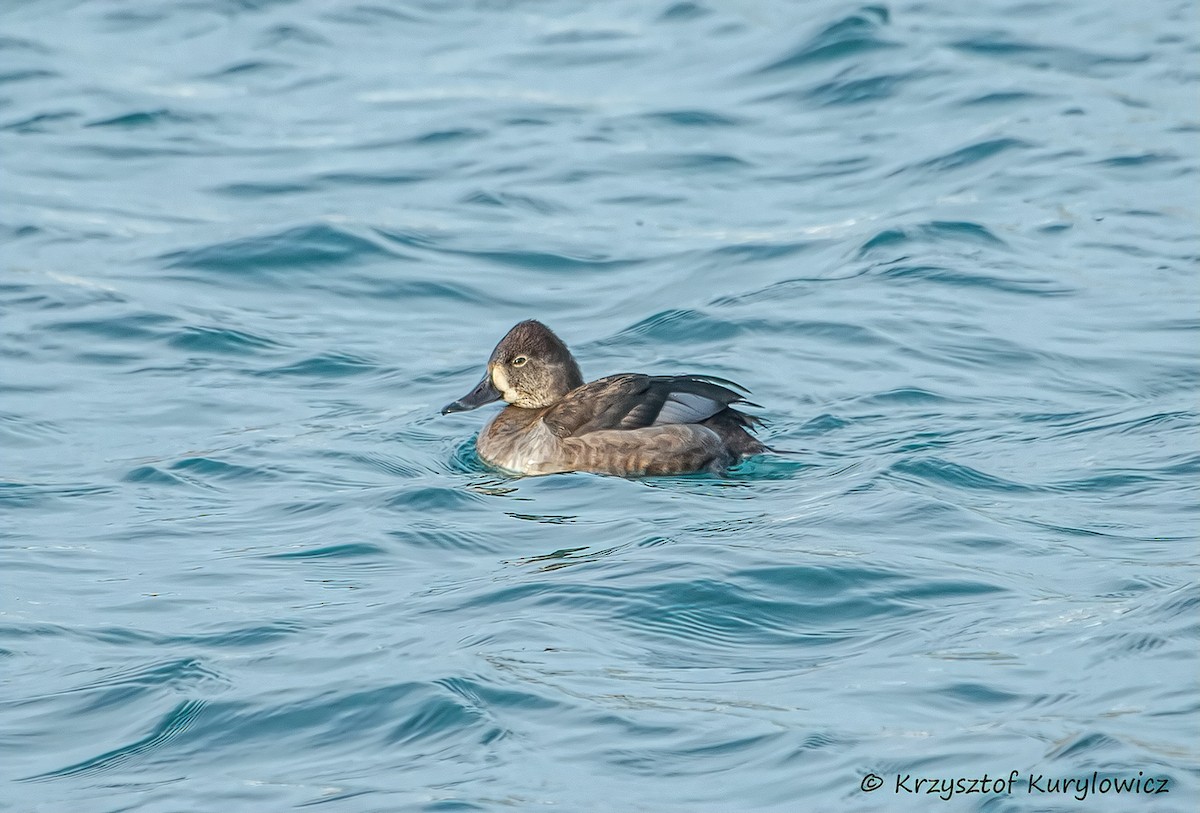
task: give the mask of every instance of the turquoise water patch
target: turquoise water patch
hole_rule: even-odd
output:
[[[1196,693],[1200,381],[1197,6],[1183,2],[929,3],[495,2],[473,4],[322,2],[68,3],[28,0],[0,8],[0,512],[0,808],[18,811],[498,811],[1095,810],[1193,811],[1200,796]],[[633,481],[585,473],[517,478],[485,467],[474,442],[498,407],[439,415],[478,382],[496,340],[521,319],[543,319],[573,348],[588,379],[622,371],[717,376],[749,389],[767,453],[725,472]],[[1020,773],[1012,791],[936,800],[904,790],[912,780],[1007,776]],[[1099,783],[1139,776],[1166,779],[1169,794],[1132,800]],[[1088,793],[1026,791],[1035,777],[1098,782]]]

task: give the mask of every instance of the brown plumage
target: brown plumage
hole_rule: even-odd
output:
[[[482,460],[500,469],[531,475],[573,471],[584,471],[629,476],[678,474],[705,470],[720,472],[747,456],[770,451],[748,432],[761,424],[760,419],[737,410],[734,406],[753,405],[742,397],[737,384],[716,377],[699,375],[660,376],[626,373],[609,376],[585,384],[577,364],[564,343],[545,325],[530,319],[513,327],[492,352],[484,378],[470,394],[442,409],[442,414],[468,410],[502,398],[510,404],[480,434],[476,445]]]

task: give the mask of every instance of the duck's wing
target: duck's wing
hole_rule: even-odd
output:
[[[617,429],[629,430],[658,425],[700,423],[734,404],[758,406],[747,401],[734,388],[741,389],[737,384],[720,378],[699,375],[659,376],[626,373],[605,377],[576,388],[546,410],[542,421],[559,437],[576,436],[600,430]]]

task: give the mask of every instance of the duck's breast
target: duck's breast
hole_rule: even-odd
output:
[[[574,470],[569,456],[563,448],[563,441],[550,430],[541,419],[541,410],[525,409],[509,406],[500,413],[479,435],[476,446],[481,458],[490,465],[508,471],[524,474],[544,474]]]

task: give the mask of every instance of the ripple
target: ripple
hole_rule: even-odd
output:
[[[631,170],[651,170],[667,172],[688,171],[715,172],[739,171],[752,165],[749,161],[730,154],[709,152],[695,152],[693,153],[660,153],[625,157],[621,163]]]
[[[995,31],[951,43],[950,47],[966,53],[1042,70],[1051,70],[1080,75],[1101,77],[1114,75],[1114,68],[1138,64],[1149,60],[1149,54],[1113,55],[1079,49],[1071,46],[1037,44],[1013,38],[1006,32]]]
[[[256,372],[254,375],[269,378],[292,377],[302,377],[322,379],[334,379],[374,372],[380,369],[375,362],[347,353],[327,352],[286,365]]]
[[[265,555],[264,559],[285,560],[331,560],[377,558],[387,553],[384,549],[376,545],[368,543],[346,543]]]
[[[121,479],[125,482],[152,485],[173,486],[186,485],[190,484],[189,480],[172,474],[154,466],[145,465],[136,467],[127,472]]]
[[[711,10],[701,4],[686,0],[682,2],[675,2],[662,11],[658,19],[662,21],[677,22],[684,22],[702,18],[712,14]]]
[[[409,715],[386,734],[384,740],[389,745],[396,745],[435,741],[458,736],[461,729],[468,729],[486,724],[487,719],[479,710],[463,702],[461,698],[438,697],[427,700],[416,713]],[[480,735],[483,743],[494,741],[501,732],[490,728]]]
[[[1133,154],[1115,156],[1095,162],[1095,165],[1104,167],[1117,168],[1143,167],[1149,165],[1163,163],[1175,163],[1181,160],[1180,156],[1170,153],[1152,151]]]
[[[1187,622],[1194,618],[1194,611],[1200,608],[1200,589],[1196,584],[1192,583],[1181,586],[1164,596],[1158,605],[1156,614],[1167,620],[1178,620]]]
[[[60,500],[70,500],[112,494],[112,489],[106,486],[86,484],[72,484],[28,483],[0,480],[0,505],[12,508],[46,508]]]
[[[1090,413],[1076,413],[1066,416],[1065,423],[1058,415],[1055,424],[1067,427],[1058,432],[1054,433],[1054,437],[1070,437],[1098,432],[1137,435],[1151,429],[1190,432],[1200,427],[1200,412],[1185,410],[1178,410],[1141,415],[1110,421],[1105,420],[1109,415],[1097,416]],[[1046,416],[1036,415],[1022,416],[1026,421],[1048,422]]]
[[[3,445],[34,447],[48,443],[59,442],[67,435],[66,429],[58,422],[38,419],[19,413],[0,412],[0,435],[3,439]]]
[[[648,57],[646,51],[638,47],[602,47],[608,40],[602,38],[593,41],[596,45],[589,47],[588,43],[563,41],[549,45],[535,53],[521,53],[509,55],[505,61],[515,66],[535,66],[545,70],[566,69],[578,67],[584,68],[607,63],[636,63]]]
[[[91,775],[103,773],[143,760],[147,756],[166,747],[174,740],[185,734],[205,712],[206,702],[197,700],[190,700],[179,703],[164,716],[149,734],[133,742],[55,771],[24,778],[24,781],[44,781],[79,775]]]
[[[157,23],[163,22],[167,17],[166,12],[157,12],[146,10],[121,9],[123,10],[109,11],[102,16],[108,31],[131,31],[150,27]]]
[[[43,55],[49,55],[54,52],[45,46],[33,40],[24,38],[7,35],[0,35],[0,51],[13,51]]]
[[[297,24],[282,24],[271,26],[260,33],[259,41],[262,47],[269,48],[292,44],[323,46],[332,45],[331,41],[318,33],[310,27]]]
[[[635,338],[643,343],[647,341],[660,341],[669,345],[681,342],[708,342],[729,340],[743,331],[739,323],[715,318],[695,310],[672,309],[657,313],[623,330],[615,337],[618,341],[622,339]]]
[[[1015,104],[1044,98],[1042,94],[1034,92],[1021,90],[997,91],[975,96],[962,100],[959,104],[966,107],[974,106]]]
[[[284,181],[280,182],[240,182],[222,185],[211,189],[213,193],[236,198],[252,199],[299,194],[313,191],[313,187],[310,183],[295,181]]]
[[[548,215],[568,211],[567,207],[551,201],[544,197],[506,192],[492,192],[480,190],[467,195],[462,199],[462,203],[505,209],[521,210]]]
[[[1169,640],[1157,634],[1145,632],[1130,632],[1104,636],[1100,641],[1108,646],[1103,658],[1106,662],[1109,658],[1139,658],[1151,652],[1169,647]]]
[[[390,23],[420,23],[426,21],[412,9],[399,9],[391,6],[374,3],[357,3],[348,7],[334,10],[323,9],[321,14],[322,18],[345,24],[375,27]]]
[[[894,346],[896,343],[882,334],[867,327],[846,322],[826,321],[808,321],[798,320],[788,324],[788,330],[798,336],[812,337],[834,344],[870,347]]]
[[[403,530],[389,531],[389,536],[405,546],[450,551],[459,550],[480,552],[490,550],[486,540],[480,539],[477,534],[466,530],[440,527],[427,527],[420,524],[416,524]]]
[[[286,75],[290,73],[294,66],[285,62],[270,60],[246,60],[233,63],[212,73],[203,74],[200,78],[207,80],[238,79],[248,75]]]
[[[85,123],[83,127],[94,128],[137,129],[158,127],[164,125],[186,125],[211,123],[211,117],[199,116],[192,114],[185,114],[165,108],[159,108],[154,110],[136,111],[109,118],[96,120]]]
[[[866,257],[879,248],[889,248],[928,241],[934,243],[946,241],[998,246],[1002,246],[1006,244],[982,224],[970,222],[955,222],[934,221],[903,228],[889,228],[878,233],[868,240],[859,251],[859,257]]]
[[[776,754],[786,737],[781,731],[775,730],[753,735],[736,734],[710,737],[703,745],[668,747],[643,744],[611,749],[607,761],[637,775],[668,778],[686,778],[692,782],[708,773],[698,765],[702,762],[721,772],[735,771],[764,759],[769,759]]]
[[[985,368],[998,370],[1006,367],[1027,369],[1031,366],[1057,361],[1070,366],[1069,360],[1051,358],[1045,354],[1037,352],[1019,343],[996,336],[971,336],[961,335],[955,340],[935,340],[926,345],[930,357],[954,366],[969,368]]]
[[[169,268],[179,267],[246,275],[283,268],[309,268],[354,262],[390,254],[389,250],[378,242],[332,224],[322,223],[291,228],[279,232],[171,252],[157,257]]]
[[[886,8],[881,6],[866,6],[859,11],[830,24],[792,51],[760,68],[757,73],[763,74],[805,67],[813,63],[853,57],[874,50],[897,47],[895,43],[883,39],[878,36],[880,30],[889,23],[889,14]]]
[[[1028,279],[1006,278],[975,271],[962,271],[945,267],[899,263],[873,269],[873,273],[883,278],[935,283],[961,289],[982,288],[1012,294],[1036,295],[1042,297],[1071,295],[1077,292],[1051,279]]]
[[[46,326],[49,330],[62,333],[82,333],[103,338],[125,340],[144,340],[161,338],[163,333],[159,326],[175,323],[175,319],[166,315],[154,313],[139,313],[92,319],[56,321]]]
[[[778,242],[757,241],[721,246],[713,250],[714,255],[721,258],[727,258],[737,261],[768,261],[788,257],[815,248],[822,243],[814,241]]]
[[[855,400],[855,404],[870,405],[895,406],[918,406],[939,405],[948,406],[952,401],[940,394],[916,387],[903,387],[895,389],[863,396]]]
[[[210,703],[201,722],[191,733],[191,739],[206,748],[243,750],[287,743],[291,748],[326,749],[368,740],[380,747],[424,747],[436,754],[442,748],[471,747],[495,741],[505,733],[488,714],[463,696],[441,686],[407,682],[382,686],[339,690],[291,698],[285,703],[261,699],[256,703]]]
[[[1105,468],[1090,476],[1056,483],[1054,488],[1063,492],[1077,492],[1087,494],[1096,494],[1114,491],[1125,495],[1138,493],[1146,486],[1159,481],[1164,474],[1176,474],[1166,468],[1147,471],[1133,471],[1122,468]],[[1186,462],[1180,467],[1190,471],[1194,469],[1200,472],[1200,467]]]
[[[171,346],[188,351],[212,353],[226,353],[238,355],[260,351],[280,349],[281,345],[270,339],[241,330],[220,327],[187,325],[167,341]]]
[[[666,124],[672,126],[687,128],[721,128],[736,127],[745,123],[742,119],[713,111],[698,109],[683,109],[658,111],[642,114],[641,118],[655,124]]]
[[[915,165],[918,169],[932,170],[938,172],[946,172],[961,169],[981,162],[1006,152],[1032,149],[1033,145],[1021,139],[1005,137],[983,140],[921,162]]]
[[[288,517],[300,517],[307,523],[316,517],[347,510],[348,505],[344,499],[311,499],[277,503],[265,506],[263,512],[271,514],[281,514]]]
[[[846,641],[853,629],[873,618],[903,616],[916,611],[910,603],[890,595],[892,576],[880,571],[849,567],[796,566],[738,571],[723,579],[701,578],[622,588],[564,582],[519,585],[494,591],[478,599],[481,604],[532,605],[557,612],[586,612],[610,618],[661,655],[671,652],[672,658],[685,657],[689,662],[701,655],[696,650],[758,649],[766,653],[777,647],[828,647]],[[541,573],[578,572],[542,568]],[[786,583],[786,594],[777,588]],[[990,588],[971,586],[980,592]]]
[[[443,251],[479,259],[498,265],[544,271],[581,271],[586,270],[601,271],[622,269],[638,264],[637,260],[615,259],[601,255],[589,255],[527,250],[487,250],[453,249],[442,247]]]
[[[195,477],[240,481],[269,481],[279,479],[281,474],[268,468],[238,465],[207,457],[192,457],[177,461],[169,467],[171,471],[184,472]]]
[[[1051,759],[1060,759],[1073,757],[1085,754],[1090,755],[1092,759],[1100,755],[1095,752],[1108,752],[1124,749],[1123,744],[1109,736],[1099,732],[1089,732],[1072,737],[1069,741],[1061,744],[1051,750],[1046,756]]]
[[[52,132],[57,129],[54,125],[74,120],[82,116],[79,112],[71,110],[58,110],[41,112],[33,115],[0,125],[0,131],[9,131],[22,134],[36,134]]]
[[[407,169],[388,172],[375,171],[367,172],[342,172],[326,173],[316,176],[305,186],[308,190],[323,190],[340,187],[369,186],[391,186],[415,184],[429,180],[435,176],[433,171],[426,169]]]
[[[806,93],[807,99],[826,106],[851,105],[878,101],[892,97],[905,84],[921,77],[921,74],[908,73],[906,74],[885,74],[862,79],[847,79],[837,80],[819,85]]]
[[[480,501],[480,495],[456,488],[421,486],[413,486],[393,491],[385,502],[387,507],[394,510],[417,511],[451,511],[468,507]]]
[[[80,714],[103,711],[118,705],[127,705],[137,700],[162,694],[166,691],[188,693],[207,688],[226,688],[230,681],[197,658],[179,658],[114,669],[97,669],[97,677],[77,686],[32,698],[26,702],[44,704],[50,700],[65,698],[78,698],[66,714]]]
[[[33,80],[58,78],[61,75],[53,71],[38,69],[22,69],[0,72],[0,84],[6,84]]]
[[[991,707],[1000,706],[1011,706],[1016,703],[1024,700],[1023,696],[978,683],[958,683],[938,687],[938,698],[948,705],[969,708],[979,706]]]
[[[399,454],[390,454],[383,452],[355,453],[332,450],[324,450],[319,452],[320,456],[334,461],[351,463],[358,467],[366,468],[391,477],[415,477],[421,474],[420,470]]]
[[[887,471],[887,476],[906,482],[921,482],[958,489],[974,490],[1012,494],[1042,493],[1045,489],[990,475],[968,466],[933,457],[905,459],[892,464]]]
[[[865,275],[865,271],[848,276],[824,278],[820,277],[804,277],[784,280],[773,283],[761,289],[731,296],[720,297],[709,303],[714,306],[736,305],[760,302],[771,302],[801,299],[812,292],[816,284],[832,279],[845,279]]]

